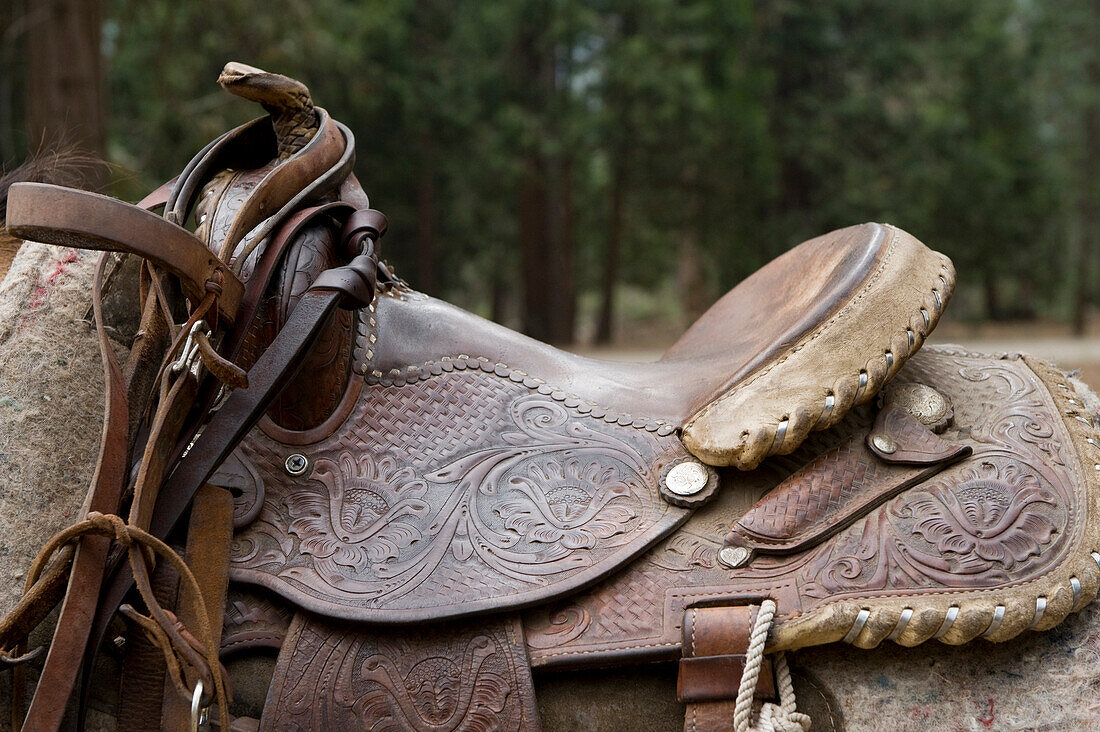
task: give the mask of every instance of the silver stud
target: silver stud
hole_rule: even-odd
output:
[[[705,488],[710,477],[706,468],[700,463],[693,461],[684,461],[672,467],[665,477],[665,486],[671,493],[681,496],[691,496],[697,494]]]
[[[939,629],[933,637],[936,639],[940,639],[947,634],[957,618],[960,609],[956,606],[950,606],[946,614],[944,620]]]
[[[1094,561],[1097,565],[1099,569],[1100,567],[1100,553],[1093,551],[1092,553],[1091,551],[1091,556],[1094,560]]]
[[[1076,607],[1082,591],[1082,586],[1080,580],[1074,576],[1070,578],[1070,582],[1072,593],[1072,606]]]
[[[745,566],[750,560],[752,556],[752,551],[744,547],[734,547],[726,546],[719,550],[718,555],[719,562],[729,568],[734,569]]]
[[[930,318],[929,314],[925,308],[920,308],[920,312],[924,321],[925,326],[928,327],[930,324]]]
[[[783,418],[779,423],[769,451],[769,455],[774,455],[781,450],[789,422],[788,418]]]
[[[1039,596],[1036,601],[1036,608],[1034,617],[1032,623],[1028,626],[1028,630],[1034,629],[1041,621],[1047,606],[1047,598],[1044,596]]]
[[[893,454],[898,450],[899,446],[895,440],[885,435],[875,435],[872,439],[873,446],[880,452],[887,454]]]
[[[835,396],[831,393],[826,396],[824,410],[816,423],[819,425],[826,423],[835,405]]]
[[[938,290],[934,289],[932,291],[934,295],[936,301],[937,309],[942,308],[942,301],[941,296]]]
[[[893,365],[894,361],[894,357],[891,351],[887,350],[885,354],[887,369],[889,370]]]
[[[300,453],[295,453],[288,456],[285,461],[284,466],[287,473],[292,476],[300,476],[305,473],[309,465],[308,458]]]
[[[915,612],[910,608],[904,608],[895,627],[886,639],[895,642],[897,639],[904,631]]]
[[[870,614],[870,610],[866,609],[861,609],[858,614],[851,628],[843,639],[843,642],[850,644],[854,642],[868,621]]]
[[[997,605],[995,608],[992,620],[987,628],[982,634],[982,636],[987,638],[991,636],[998,630],[1004,619],[1006,612],[1006,607],[1002,605]]]

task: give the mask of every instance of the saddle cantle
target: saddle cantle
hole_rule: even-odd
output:
[[[214,648],[226,656],[260,648],[281,648],[260,726],[266,729],[368,726],[426,729],[537,729],[532,670],[681,659],[678,696],[687,706],[687,729],[743,728],[755,699],[779,698],[760,712],[801,727],[782,654],[761,666],[761,655],[841,640],[858,645],[1008,639],[1028,628],[1049,628],[1093,598],[1100,583],[1096,495],[1100,452],[1082,395],[1058,371],[1028,356],[985,357],[950,348],[920,349],[954,291],[951,262],[893,226],[865,223],[804,242],[755,273],[714,304],[657,363],[621,364],[576,357],[414,291],[377,258],[385,223],[350,172],[355,140],[293,80],[231,63],[220,80],[228,90],[264,105],[269,114],[214,141],[143,207],[164,207],[164,219],[103,197],[46,186],[15,186],[7,217],[13,231],[36,239],[137,254],[154,264],[143,278],[143,340],[134,347],[150,364],[128,369],[129,431],[109,418],[104,445],[119,434],[135,476],[129,519],[93,517],[82,531],[108,533],[129,546],[147,534],[185,545],[194,573],[166,555],[154,571],[136,548],[101,577],[82,563],[71,571],[96,585],[65,602],[97,613],[91,632],[93,650],[135,581],[151,618],[127,617],[167,648],[188,705],[165,693],[160,720],[173,725],[218,698],[220,720],[229,712]],[[170,563],[206,613],[181,600],[179,618],[188,628],[208,616],[223,625],[184,638],[150,588]],[[28,722],[52,726],[73,679],[49,662],[42,678],[60,679],[32,703]],[[79,648],[87,631],[63,611],[56,636]],[[11,648],[26,617],[0,626],[0,645]],[[174,279],[189,305],[167,303]],[[91,494],[105,503],[103,469]]]

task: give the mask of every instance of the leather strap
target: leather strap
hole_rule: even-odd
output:
[[[972,452],[971,446],[949,442],[937,435],[901,407],[890,405],[881,410],[868,436],[857,434],[798,470],[765,495],[737,521],[725,539],[727,545],[741,547],[762,554],[786,555],[812,547],[854,523],[876,507],[910,487],[924,481]],[[879,454],[878,444],[885,446],[890,451]]]
[[[106,196],[47,184],[17,183],[10,188],[7,211],[7,226],[15,236],[36,241],[85,249],[118,251],[136,254],[178,276],[186,293],[195,303],[200,302],[213,287],[219,288],[218,306],[220,315],[232,323],[244,288],[239,279],[190,232],[148,211]]]
[[[233,530],[233,496],[225,489],[207,484],[198,490],[191,508],[185,556],[198,581],[208,621],[214,630],[214,641],[220,649],[228,583],[229,556]],[[183,732],[190,729],[190,704],[168,687],[164,696],[162,719],[162,729]],[[178,614],[181,623],[185,628],[195,627],[197,623],[192,604],[180,603]]]
[[[679,700],[687,705],[685,716],[685,732],[712,732],[716,730],[733,730],[734,710],[751,634],[759,609],[758,605],[689,608],[684,614],[682,656],[676,690]],[[756,692],[757,699],[775,697],[774,675],[769,659],[764,658]]]

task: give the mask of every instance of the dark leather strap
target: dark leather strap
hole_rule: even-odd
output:
[[[13,234],[26,239],[77,248],[134,253],[179,276],[187,295],[196,303],[202,300],[212,286],[220,288],[218,300],[219,313],[232,323],[244,288],[239,279],[207,249],[203,243],[188,231],[150,212],[102,195],[47,184],[17,183],[10,188],[6,224]]]

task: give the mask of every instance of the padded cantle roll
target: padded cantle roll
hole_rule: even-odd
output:
[[[951,261],[896,227],[867,224],[840,230],[802,244],[753,274],[714,305],[665,355],[662,361],[721,359],[722,348],[739,352],[741,365],[683,424],[683,441],[693,454],[711,464],[753,469],[768,455],[790,453],[810,432],[832,426],[854,406],[870,400],[920,346],[936,324],[954,289],[955,274]]]

